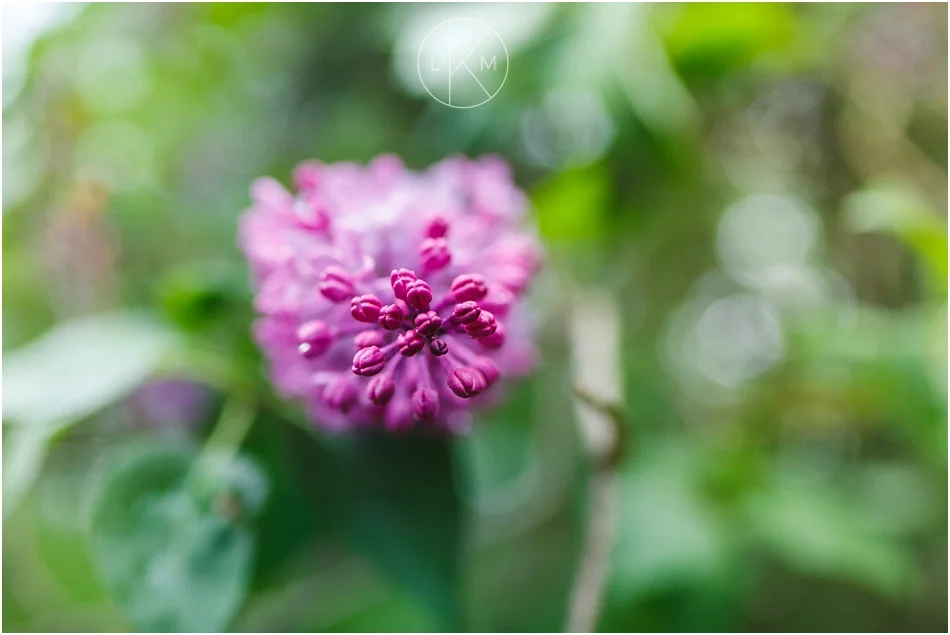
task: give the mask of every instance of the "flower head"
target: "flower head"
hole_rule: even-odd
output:
[[[294,195],[270,178],[257,179],[251,189],[254,204],[241,220],[241,246],[251,266],[256,290],[255,306],[260,316],[254,335],[269,360],[272,379],[282,395],[303,399],[315,421],[334,429],[380,424],[396,432],[417,425],[454,428],[472,406],[485,401],[505,378],[527,374],[534,361],[533,341],[521,297],[541,262],[541,249],[532,234],[523,231],[527,199],[513,184],[507,165],[495,158],[449,158],[420,173],[409,171],[393,156],[381,156],[368,165],[303,163],[294,171]]]

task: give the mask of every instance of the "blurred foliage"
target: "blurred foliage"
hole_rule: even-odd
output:
[[[321,631],[560,630],[580,543],[587,469],[571,412],[566,288],[577,281],[612,293],[623,315],[624,408],[634,427],[622,476],[619,527],[601,630],[751,630],[946,631],[947,581],[947,8],[941,5],[743,4],[587,5],[220,4],[4,7],[3,195],[4,507],[4,630],[152,630]],[[236,225],[251,179],[265,173],[286,182],[292,165],[305,158],[364,161],[387,150],[419,169],[452,153],[503,155],[529,194],[550,255],[548,269],[533,291],[543,363],[466,437],[327,437],[271,392],[249,333],[253,315],[246,269],[235,247]],[[428,98],[415,73],[417,47],[432,25],[462,15],[491,23],[508,45],[511,72],[500,94],[480,108],[453,111]]]

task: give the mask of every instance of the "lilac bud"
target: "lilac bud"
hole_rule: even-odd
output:
[[[370,346],[374,346],[381,347],[385,345],[384,335],[380,331],[373,329],[369,329],[359,332],[354,338],[354,343],[358,349],[366,348]]]
[[[393,396],[395,391],[395,383],[386,373],[372,378],[367,385],[366,394],[370,401],[377,405],[382,406],[387,405]]]
[[[461,398],[466,399],[475,395],[485,388],[486,384],[484,377],[479,372],[469,368],[457,368],[450,373],[447,384],[454,394]]]
[[[380,314],[381,304],[380,300],[374,295],[368,294],[352,298],[350,312],[352,317],[358,321],[368,323],[376,322]]]
[[[344,301],[355,295],[355,289],[352,278],[349,273],[339,267],[331,266],[325,269],[321,275],[321,282],[319,286],[319,290],[322,295],[332,302],[339,303]]]
[[[467,301],[456,305],[453,314],[456,320],[461,324],[466,325],[475,322],[479,317],[481,311],[476,303],[472,301]]]
[[[478,301],[485,297],[488,291],[484,277],[479,274],[468,273],[457,276],[453,281],[450,288],[453,295],[458,302],[474,301]]]
[[[327,324],[319,319],[304,323],[296,330],[296,336],[299,343],[298,350],[301,356],[307,359],[313,359],[325,353],[332,343],[334,338]]]
[[[406,288],[409,283],[416,280],[417,276],[413,271],[406,269],[398,269],[391,272],[390,280],[394,295],[397,299],[406,300]]]
[[[354,382],[348,376],[341,375],[326,387],[323,396],[325,403],[331,408],[340,410],[345,412],[356,403],[358,395],[358,390]]]
[[[477,319],[464,327],[466,333],[471,337],[475,339],[480,339],[491,335],[497,330],[497,323],[493,314],[488,311],[481,311]]]
[[[496,382],[500,376],[500,371],[492,360],[484,356],[478,356],[471,362],[471,368],[480,372],[486,381],[486,385],[490,385]]]
[[[437,392],[430,388],[419,388],[412,394],[412,402],[413,414],[416,419],[420,421],[431,421],[437,417],[439,410],[439,400]]]
[[[448,344],[444,340],[436,338],[431,340],[429,344],[429,349],[431,353],[435,356],[441,356],[446,355],[449,349]]]
[[[479,343],[488,348],[492,349],[496,349],[502,346],[505,341],[505,331],[503,325],[496,321],[496,327],[495,332],[480,339]]]
[[[422,350],[425,344],[425,339],[419,333],[414,330],[410,330],[400,335],[397,339],[400,353],[404,356],[409,357],[414,356]]]
[[[419,310],[424,311],[428,309],[433,297],[430,286],[424,280],[415,280],[406,285],[406,295],[405,300],[410,306]]]
[[[420,262],[424,269],[431,271],[439,270],[447,266],[451,260],[451,253],[448,248],[447,241],[443,238],[426,238],[422,243],[419,250],[419,254]]]
[[[377,323],[382,328],[390,331],[395,330],[402,324],[404,314],[401,308],[395,304],[390,304],[381,308]]]
[[[443,217],[436,217],[429,222],[429,223],[426,227],[424,233],[427,238],[443,238],[448,234],[449,224]]]
[[[419,333],[425,336],[432,336],[438,334],[442,324],[442,318],[433,310],[417,315],[414,322],[415,328]]]
[[[375,375],[381,372],[386,363],[386,359],[381,350],[375,346],[372,346],[358,350],[353,359],[351,370],[354,374],[367,377]]]

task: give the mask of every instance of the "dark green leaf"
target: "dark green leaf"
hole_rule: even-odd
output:
[[[451,437],[430,432],[420,432],[401,436],[382,433],[366,433],[343,439],[315,474],[312,464],[308,473],[320,504],[330,516],[342,539],[355,550],[365,555],[384,573],[425,602],[438,618],[444,629],[456,630],[460,620],[458,590],[463,520]]]
[[[104,473],[94,499],[90,521],[91,552],[103,582],[130,625],[140,631],[224,631],[244,598],[249,581],[255,537],[246,521],[262,506],[267,487],[265,478],[249,460],[239,458],[225,465],[215,460],[202,462],[200,474],[194,471],[194,451],[178,448],[142,449],[120,456]]]

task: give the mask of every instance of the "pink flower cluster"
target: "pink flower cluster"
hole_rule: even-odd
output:
[[[272,379],[281,395],[303,399],[315,421],[331,429],[379,425],[395,431],[409,428],[416,421],[462,432],[470,426],[472,405],[491,401],[503,377],[525,375],[535,363],[533,339],[522,296],[543,258],[538,240],[522,229],[528,207],[525,195],[514,186],[508,165],[495,157],[447,159],[420,173],[407,170],[397,157],[383,154],[364,167],[351,163],[301,163],[293,172],[294,194],[269,177],[257,179],[251,189],[253,204],[241,221],[240,242],[252,270],[256,291],[255,307],[260,315],[254,334],[269,360]]]

